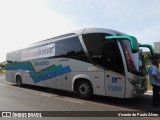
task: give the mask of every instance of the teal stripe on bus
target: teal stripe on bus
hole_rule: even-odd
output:
[[[57,77],[67,73],[70,73],[71,71],[71,70],[70,66],[62,67],[62,65],[56,65],[58,66],[53,65],[49,67],[43,69],[38,72],[36,72],[33,66],[30,62],[22,62],[20,63],[15,63],[7,64],[6,66],[6,70],[11,70],[15,71],[19,70],[23,70],[27,71],[30,75],[30,76],[34,82],[35,83],[42,82],[42,81]]]

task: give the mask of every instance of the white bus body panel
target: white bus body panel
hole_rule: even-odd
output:
[[[48,79],[37,83],[34,83],[28,72],[28,71],[21,70],[23,71],[14,71],[14,72],[11,77],[7,76],[6,75],[6,79],[9,80],[14,80],[12,79],[16,77],[16,75],[20,75],[22,78],[22,83],[24,84],[28,84],[46,87],[61,89],[71,91],[73,91],[74,85],[75,80],[80,79],[85,79],[90,81],[92,85],[93,89],[93,93],[99,95],[113,96],[115,97],[117,96],[122,98],[124,97],[125,87],[125,79],[123,75],[118,74],[111,71],[108,71],[104,72],[104,70],[102,70],[96,67],[91,64],[83,62],[79,65],[79,61],[78,60],[68,59],[68,61],[64,62],[65,61],[61,62],[61,61],[63,58],[59,59],[47,60],[44,61],[49,61],[49,64],[45,66],[34,66],[36,71],[37,72],[49,67],[55,64],[55,65],[62,64],[62,66],[66,66],[70,65],[72,72],[53,78],[50,79],[48,75]],[[45,60],[37,60],[39,61],[35,61],[31,62],[32,64],[33,66],[35,62],[40,62]],[[111,88],[116,84],[117,87],[115,88]],[[117,82],[114,81],[115,78],[117,78]],[[11,82],[17,82],[15,80]],[[13,71],[9,71],[7,72],[11,72]],[[106,76],[110,75],[109,76],[109,77]]]
[[[128,82],[128,79],[145,79],[138,76],[136,76],[128,72],[125,58],[124,54],[122,54],[122,56],[124,66],[125,76],[112,71],[106,71],[102,68],[91,63],[84,62],[82,61],[69,58],[61,58],[45,59],[45,58],[37,60],[29,60],[27,64],[29,64],[33,67],[35,71],[23,70],[7,70],[6,73],[6,80],[12,82],[16,82],[16,75],[20,75],[22,78],[22,83],[27,84],[41,86],[45,87],[61,89],[70,91],[74,91],[75,83],[76,80],[83,79],[89,80],[91,82],[93,89],[93,94],[100,95],[116,97],[125,98],[129,98],[134,97],[134,93],[133,93],[137,88],[132,85]],[[59,64],[62,68],[67,66],[72,70],[64,74],[56,76],[57,77],[51,77],[50,75],[46,76],[45,75],[46,79],[41,81],[38,77],[38,74],[36,77],[40,80],[37,82],[35,82],[32,77],[32,71],[33,73],[34,74],[39,73],[46,74],[42,72],[53,66],[59,66]],[[75,35],[72,34],[72,37],[78,35],[79,38],[84,51],[85,51],[86,57],[88,53],[87,49],[83,41],[82,34],[93,33],[108,33],[113,35],[120,34],[124,34],[119,32],[111,30],[105,29],[82,29],[78,31],[74,31]],[[6,57],[7,62],[12,60],[13,64],[17,64],[18,66],[18,62],[24,62],[25,64],[25,61],[21,61],[21,57],[20,56],[22,52],[22,50],[18,50],[10,53],[7,53],[7,59]],[[52,42],[52,38],[50,39],[43,42],[37,43],[38,45],[49,44]],[[63,40],[63,36],[53,38],[56,41]],[[121,53],[124,53],[123,52],[120,43],[118,43]],[[40,63],[44,61],[48,64],[41,65],[36,63]]]

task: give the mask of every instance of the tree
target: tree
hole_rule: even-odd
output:
[[[152,60],[160,60],[160,54],[155,53],[154,55],[149,55],[149,59]]]
[[[0,62],[0,68],[1,70],[6,68],[5,67],[6,62]]]

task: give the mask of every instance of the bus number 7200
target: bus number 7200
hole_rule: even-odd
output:
[[[108,86],[108,90],[111,91],[122,91],[122,87],[120,86]]]

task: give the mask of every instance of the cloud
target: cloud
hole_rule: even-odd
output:
[[[144,28],[146,28],[146,24],[152,27],[152,23],[149,21],[154,21],[158,22],[158,20],[159,19],[155,20],[159,14],[160,10],[159,5],[159,1],[158,0],[150,1],[140,0],[142,1],[136,0],[123,0],[119,1],[115,0],[88,0],[84,2],[85,1],[77,0],[63,0],[65,1],[58,0],[60,1],[54,0],[49,0],[48,5],[52,10],[64,15],[65,16],[73,20],[74,24],[78,24],[80,26],[95,26],[112,28],[118,30],[127,31],[131,29],[135,30],[134,31],[138,28],[138,30],[142,30],[144,26]],[[142,26],[142,28],[140,27],[138,26]]]
[[[146,44],[152,44],[153,46],[153,42],[157,42],[160,41],[160,34],[159,36],[160,27],[158,26],[152,26],[154,27],[150,27],[140,32],[138,32],[134,34],[141,43]]]
[[[119,1],[115,0],[88,0],[84,2],[85,1],[77,0],[64,0],[62,5],[62,1],[51,0],[47,3],[51,10],[58,12],[56,13],[62,14],[66,17],[67,17],[73,20],[73,23],[79,27],[100,27],[112,29],[120,31],[134,36],[137,37],[140,43],[145,43],[152,44],[153,46],[153,42],[158,41],[159,41],[160,37],[160,34],[157,32],[160,31],[160,26],[159,22],[160,16],[160,9],[159,4],[160,4],[159,0],[150,1],[142,0],[141,1],[137,0],[123,0]]]
[[[0,1],[0,16],[1,14],[0,23],[0,34],[1,32],[0,37],[1,44],[0,51],[0,61],[4,61],[5,59],[5,55],[7,50],[11,50],[11,47],[17,47],[15,46],[19,43],[15,41],[18,39],[18,30],[19,32],[18,26],[19,28],[18,21],[19,23],[18,18],[18,11],[19,11],[17,2],[18,2],[17,0],[11,1],[13,0],[2,0],[4,1]]]
[[[43,39],[47,39],[47,37],[51,37],[56,36],[56,35],[64,32],[67,31],[74,29],[75,27],[70,20],[71,19],[66,18],[61,15],[56,13],[56,12],[50,10],[45,7],[43,2],[43,0],[41,5],[39,2],[32,2],[32,0],[26,0],[23,7],[23,13],[22,11],[21,15],[23,18],[22,26],[24,27],[22,29],[24,32],[25,35],[27,33],[29,39],[33,39],[34,41],[38,41]],[[38,5],[36,4],[39,3]]]
[[[160,37],[159,30],[160,32],[160,23],[159,25],[160,13],[159,0],[150,1],[142,0],[122,0],[120,1],[114,0],[61,0],[4,0],[0,2],[0,13],[1,15],[0,30],[2,34],[0,36],[1,41],[3,41],[3,47],[0,48],[1,53],[0,60],[5,58],[5,53],[14,50],[22,48],[29,44],[52,37],[67,32],[77,29],[81,28],[92,27],[98,27],[112,29],[120,31],[137,37],[140,42],[143,43],[150,42],[152,45],[154,41],[159,41]]]
[[[0,61],[4,61],[6,53],[12,51],[23,48],[30,44],[35,43],[35,42],[50,38],[60,34],[74,30],[76,28],[70,19],[67,18],[45,7],[44,0],[13,0],[15,1],[9,0],[5,0],[4,2],[0,1],[0,11],[1,15],[0,30],[2,34],[0,35],[1,43],[3,40],[3,45],[0,49],[1,52]]]

